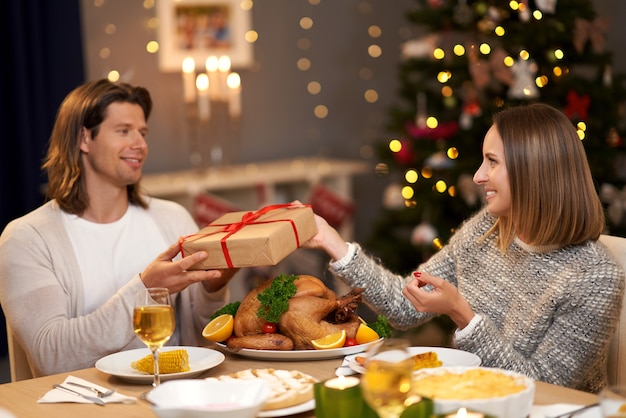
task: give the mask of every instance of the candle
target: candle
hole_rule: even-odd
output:
[[[206,70],[209,80],[210,97],[215,100],[219,93],[219,83],[217,78],[218,62],[218,57],[213,55],[207,58],[205,62],[205,66]]]
[[[218,94],[221,99],[227,99],[227,93],[226,76],[230,71],[231,65],[231,61],[229,57],[224,55],[219,57],[218,62],[218,87],[217,85],[218,90]]]
[[[229,107],[229,111],[230,117],[234,119],[239,118],[241,111],[241,82],[239,74],[235,72],[233,72],[228,75],[226,82],[229,89],[229,95],[228,99]]]
[[[488,416],[482,413],[477,412],[469,411],[465,408],[460,408],[456,413],[448,414],[447,414],[442,418],[488,418]]]
[[[351,376],[345,377],[347,376],[339,376],[339,377],[328,380],[323,384],[328,388],[343,390],[357,385],[361,382],[357,377]]]
[[[376,415],[365,403],[361,395],[360,380],[354,376],[340,376],[326,381],[314,384],[315,404],[315,416],[318,418],[331,418],[376,417]]]
[[[195,83],[196,87],[198,91],[198,116],[201,121],[207,121],[210,116],[210,103],[209,90],[210,84],[207,74],[202,73],[197,76]]]
[[[183,88],[184,94],[184,101],[189,104],[195,100],[195,94],[196,90],[195,83],[195,60],[191,57],[186,57],[182,63]]]

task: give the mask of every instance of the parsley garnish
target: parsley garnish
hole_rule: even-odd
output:
[[[235,316],[236,313],[239,307],[240,303],[238,300],[237,302],[233,302],[226,305],[213,313],[210,318],[211,320],[222,314],[229,314],[233,316]]]
[[[294,283],[297,276],[293,274],[289,276],[282,274],[273,279],[269,287],[256,296],[261,303],[261,305],[257,311],[257,316],[264,319],[268,322],[273,323],[278,323],[282,314],[288,310],[288,300],[297,293],[297,288]]]
[[[372,329],[382,338],[390,338],[392,334],[390,326],[386,317],[382,315],[378,315],[376,321],[367,325]]]

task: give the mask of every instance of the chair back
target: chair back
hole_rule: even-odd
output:
[[[7,334],[10,370],[11,381],[14,382],[33,378],[28,358],[25,351],[15,338],[9,325],[7,322]]]
[[[626,292],[618,324],[617,330],[611,341],[609,350],[608,365],[608,376],[609,384],[626,384]],[[601,235],[599,241],[606,245],[614,257],[623,267],[626,271],[626,238],[606,235]]]

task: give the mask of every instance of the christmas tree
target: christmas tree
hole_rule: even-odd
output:
[[[374,229],[372,239],[364,245],[391,269],[400,273],[407,273],[447,242],[458,226],[483,205],[482,191],[472,183],[472,176],[482,160],[481,147],[484,135],[490,126],[492,114],[504,108],[534,101],[544,102],[562,110],[571,120],[584,144],[599,192],[607,210],[607,233],[623,236],[626,232],[626,147],[622,139],[626,130],[626,78],[612,70],[612,54],[605,49],[606,20],[596,14],[591,0],[416,0],[416,7],[406,14],[417,35],[403,45],[403,58],[399,70],[401,103],[391,108],[389,127],[395,138],[380,143],[378,172],[389,177],[389,184],[383,196],[384,211]]]

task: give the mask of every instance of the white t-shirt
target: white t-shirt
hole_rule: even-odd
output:
[[[134,275],[140,272],[171,244],[166,242],[164,238],[160,233],[153,219],[141,208],[130,204],[128,209],[121,219],[115,222],[104,224],[90,222],[76,215],[63,213],[63,221],[71,241],[80,269],[83,281],[85,302],[85,313],[89,313],[101,306],[115,294],[119,288],[126,284]]]

